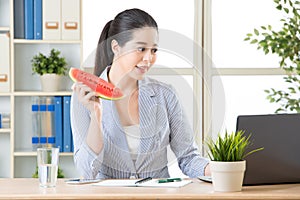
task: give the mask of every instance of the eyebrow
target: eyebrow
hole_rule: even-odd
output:
[[[147,45],[147,43],[145,42],[134,42],[137,44],[143,45]],[[157,47],[159,45],[155,44],[153,46]]]

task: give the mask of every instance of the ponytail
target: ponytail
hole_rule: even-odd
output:
[[[111,20],[105,25],[100,36],[97,47],[96,52],[95,64],[94,71],[94,75],[98,76],[104,71],[106,67],[112,64],[113,58],[113,53],[111,49],[111,42],[109,39],[109,32],[110,26],[113,20]]]

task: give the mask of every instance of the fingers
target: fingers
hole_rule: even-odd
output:
[[[94,104],[99,104],[99,98],[96,97],[96,93],[90,88],[84,84],[79,82],[75,83],[74,83],[72,87],[73,91],[77,94],[79,102],[80,102],[91,111],[95,110],[94,109]]]

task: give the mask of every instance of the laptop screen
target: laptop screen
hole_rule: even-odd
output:
[[[244,130],[247,137],[251,133],[251,137],[250,140],[252,144],[249,148],[249,151],[257,148],[264,147],[264,150],[257,152],[246,157],[246,170],[244,180],[244,185],[272,184],[291,183],[300,183],[300,114],[274,114],[272,115],[242,115],[237,117],[237,130]]]

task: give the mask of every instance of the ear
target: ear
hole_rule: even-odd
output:
[[[111,48],[114,54],[114,55],[118,55],[120,50],[120,47],[118,43],[114,38],[111,42]]]

